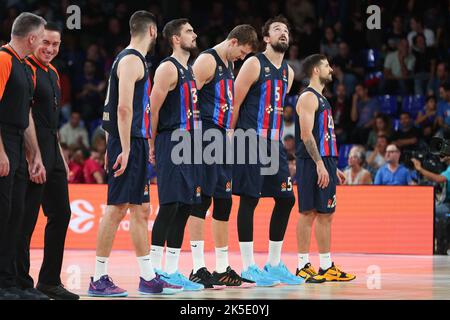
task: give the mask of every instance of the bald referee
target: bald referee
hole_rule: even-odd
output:
[[[17,248],[19,239],[19,235],[23,233],[22,226],[24,211],[25,195],[28,177],[26,160],[28,160],[28,169],[31,179],[37,183],[44,183],[46,176],[42,161],[30,108],[33,95],[34,87],[30,69],[24,60],[26,56],[32,53],[41,43],[46,22],[43,18],[30,13],[22,13],[15,20],[12,27],[11,40],[8,44],[0,48],[0,299],[41,299],[34,289],[26,290],[18,289],[16,264]]]

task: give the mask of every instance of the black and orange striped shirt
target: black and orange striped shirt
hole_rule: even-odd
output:
[[[22,59],[18,55],[8,44],[0,48],[0,127],[3,125],[9,125],[23,130],[27,128],[29,124],[29,115],[30,105],[32,101],[34,91],[34,87],[31,70],[28,64]]]
[[[61,97],[61,92],[59,78],[59,74],[52,64],[44,65],[33,55],[31,55],[25,59],[32,69],[33,80],[35,87],[32,109],[33,119],[37,128],[42,127],[55,130],[58,128],[59,116],[59,108]]]

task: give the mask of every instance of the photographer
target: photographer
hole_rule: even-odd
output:
[[[416,159],[411,159],[417,172],[423,175],[427,179],[436,183],[446,183],[446,192],[444,201],[441,203],[436,203],[435,216],[435,226],[437,242],[437,253],[446,255],[448,248],[448,242],[449,238],[448,233],[448,218],[450,215],[450,190],[449,186],[450,178],[450,157],[446,157],[441,159],[441,161],[446,163],[447,169],[440,174],[436,174],[423,168],[421,162]]]

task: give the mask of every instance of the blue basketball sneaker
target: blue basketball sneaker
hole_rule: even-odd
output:
[[[302,284],[304,283],[304,279],[300,278],[289,272],[289,271],[285,265],[281,260],[280,263],[276,266],[271,266],[268,262],[264,267],[264,269],[271,277],[276,279],[280,281],[281,283],[289,285],[297,285]]]
[[[260,269],[255,265],[250,265],[247,270],[243,271],[242,270],[241,277],[244,279],[250,280],[255,282],[257,287],[271,287],[276,285],[280,283],[280,281],[276,279],[271,276],[265,271]]]
[[[184,287],[183,288],[184,291],[200,291],[204,289],[204,285],[191,281],[186,277],[178,271],[172,274],[168,274],[165,272],[156,272],[160,274],[161,274],[162,279],[168,283],[172,285]]]

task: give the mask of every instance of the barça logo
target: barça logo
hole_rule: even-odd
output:
[[[231,183],[229,180],[226,184],[226,192],[231,192]]]
[[[282,182],[281,187],[281,191],[283,192],[287,191],[287,186],[286,182]]]

